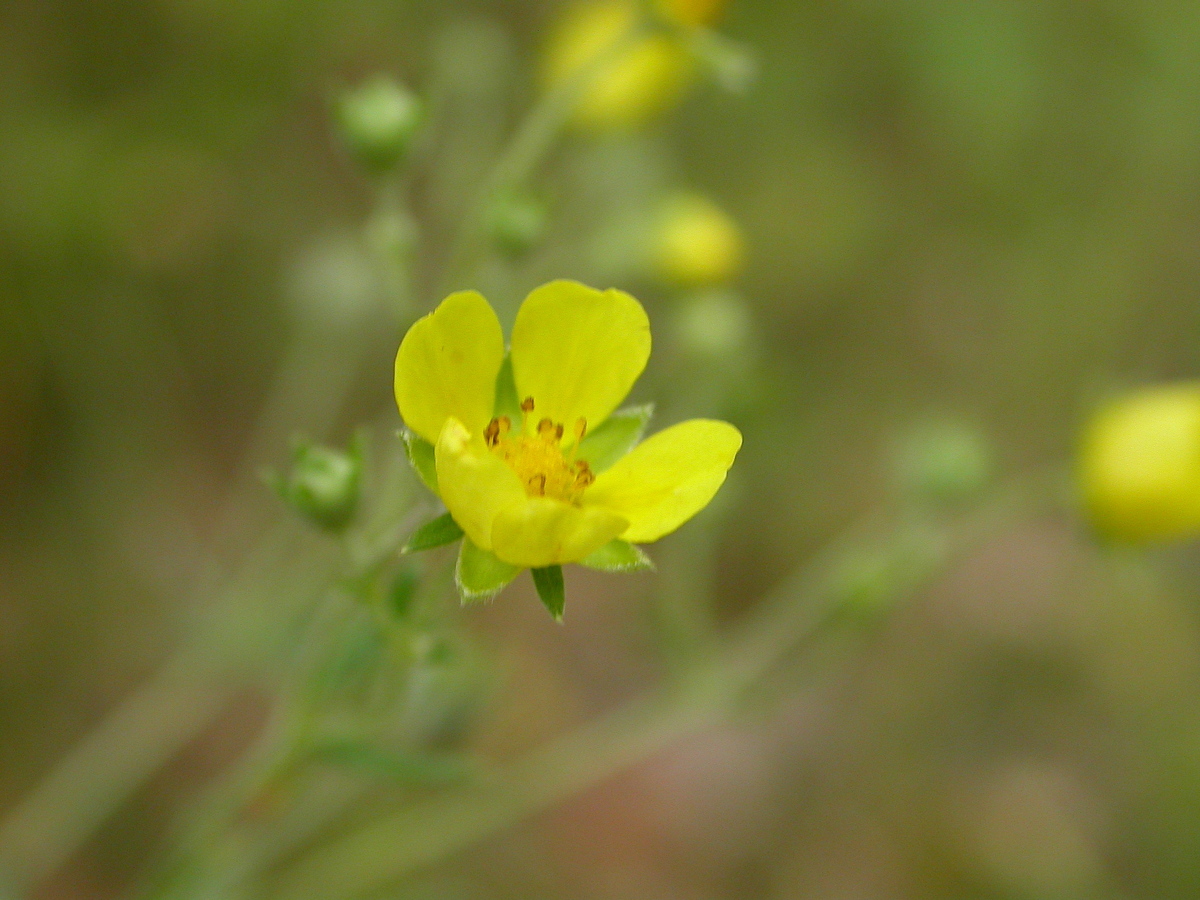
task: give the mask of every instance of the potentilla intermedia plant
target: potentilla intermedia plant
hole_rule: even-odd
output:
[[[268,479],[282,499],[326,537],[320,553],[294,557],[290,540],[277,540],[277,579],[250,577],[229,586],[211,632],[120,712],[0,830],[0,890],[34,888],[175,749],[196,736],[243,685],[226,673],[254,671],[275,712],[256,747],[209,797],[146,892],[151,897],[381,897],[405,878],[701,728],[724,721],[745,695],[830,620],[873,623],[944,564],[967,528],[957,526],[991,488],[990,456],[973,432],[937,430],[906,451],[900,516],[806,561],[756,608],[747,627],[724,633],[699,572],[712,571],[716,519],[682,528],[717,496],[743,445],[740,429],[717,418],[689,418],[646,436],[652,406],[623,406],[652,355],[651,319],[641,302],[620,286],[643,285],[670,363],[660,394],[667,406],[738,419],[732,400],[752,366],[755,316],[736,284],[753,250],[718,199],[639,169],[636,196],[605,212],[612,248],[570,227],[562,199],[537,177],[566,132],[597,157],[658,122],[709,79],[736,91],[753,69],[748,55],[715,31],[724,0],[584,0],[564,6],[549,29],[537,67],[541,93],[478,185],[444,185],[476,169],[478,147],[450,159],[476,120],[455,121],[450,86],[435,104],[389,75],[372,76],[341,97],[334,114],[345,151],[376,195],[362,235],[329,244],[302,279],[309,351],[373,318],[409,325],[395,357],[394,388],[408,463],[446,511],[412,531],[416,516],[428,509],[394,439],[396,411],[346,452],[299,441],[289,474]],[[468,602],[492,598],[527,568],[550,615],[564,619],[566,565],[620,574],[653,568],[644,547],[681,529],[646,597],[669,679],[603,720],[519,760],[477,761],[465,740],[484,692],[464,609],[436,558],[412,554],[460,542],[454,571],[458,598]],[[1098,417],[1087,441],[1082,470],[1091,516],[1106,533],[1139,538],[1188,535],[1200,531],[1200,401],[1191,386],[1118,405]],[[280,379],[281,407],[262,416],[270,426],[324,395],[329,417],[340,406],[334,374],[368,359],[308,359],[299,348]],[[446,294],[451,286],[479,286],[503,301],[537,284],[546,268],[522,267],[552,243],[554,271],[591,279],[595,255],[612,265],[601,290],[573,280],[554,280],[527,293],[506,340],[498,314],[477,290]],[[480,68],[506,54],[479,51],[488,29],[467,28]],[[352,770],[356,782],[321,781],[330,765]],[[598,172],[642,157],[618,150]],[[428,206],[407,201],[414,184],[426,190]],[[466,57],[457,47],[445,54],[455,72]],[[390,783],[392,801],[368,788]],[[261,580],[261,604],[246,598]]]

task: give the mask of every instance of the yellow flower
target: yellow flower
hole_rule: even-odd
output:
[[[514,573],[523,567],[537,569],[586,561],[616,541],[647,544],[673,531],[708,504],[724,480],[742,441],[738,430],[725,422],[696,419],[677,424],[636,445],[646,413],[614,413],[646,366],[652,343],[645,309],[632,296],[617,290],[599,291],[571,281],[556,281],[531,291],[518,312],[507,357],[501,327],[489,303],[477,292],[454,293],[408,331],[396,357],[395,392],[402,419],[427,449],[431,444],[435,473],[426,473],[457,526],[465,533],[464,552],[485,551]]]
[[[1079,478],[1087,511],[1097,530],[1107,537],[1129,543],[1184,538],[1200,534],[1200,383],[1193,382],[1149,388],[1116,400],[1100,410],[1088,425],[1081,449]]]
[[[722,12],[726,4],[726,0],[659,0],[658,5],[664,14],[686,25],[698,26],[709,25],[716,21]]]
[[[575,120],[578,125],[595,130],[635,129],[679,102],[693,75],[694,65],[688,50],[676,36],[659,33],[643,36],[622,52],[598,73],[584,91],[575,111]],[[637,27],[639,13],[634,0],[591,0],[568,9],[551,33],[543,68],[543,81],[548,88],[554,88],[579,75]]]
[[[728,215],[709,199],[700,194],[682,193],[667,199],[660,213],[652,250],[655,266],[661,276],[668,281],[690,287],[720,284],[736,277],[742,268],[744,253],[743,241],[738,227]]]

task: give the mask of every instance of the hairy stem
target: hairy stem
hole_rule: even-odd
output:
[[[873,523],[834,543],[765,599],[710,663],[698,665],[680,681],[632,702],[512,764],[485,787],[460,790],[380,818],[310,856],[283,875],[270,894],[273,900],[295,900],[324,896],[355,897],[371,893],[564,800],[690,735],[723,719],[746,690],[819,630],[836,606],[830,577],[847,552],[880,527]],[[919,576],[895,587],[898,594],[911,592],[943,570],[954,559],[1025,512],[1038,496],[1028,480],[1019,480],[947,532],[944,552],[931,559]]]
[[[581,98],[600,76],[647,33],[648,25],[643,16],[634,22],[630,29],[570,77],[542,95],[517,128],[472,207],[467,212],[449,252],[442,278],[439,283],[438,299],[451,291],[464,286],[455,282],[471,270],[486,232],[486,219],[495,201],[522,188],[549,153],[568,123]]]

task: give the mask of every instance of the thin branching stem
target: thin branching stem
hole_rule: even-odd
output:
[[[830,577],[848,551],[880,532],[881,524],[875,518],[829,546],[765,598],[711,661],[696,666],[688,676],[638,699],[509,765],[486,785],[453,792],[378,819],[317,852],[283,875],[269,895],[273,900],[295,900],[323,896],[356,897],[372,893],[566,799],[697,732],[722,721],[746,692],[789,654],[817,634],[836,608]],[[898,594],[910,593],[929,581],[982,540],[1011,525],[1045,498],[1042,476],[1018,479],[998,490],[993,499],[947,530],[945,551],[917,578],[895,586]]]

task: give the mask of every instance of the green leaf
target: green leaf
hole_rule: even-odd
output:
[[[463,531],[453,519],[449,512],[426,523],[417,529],[401,549],[401,553],[410,553],[422,551],[442,546],[453,542],[463,536]]]
[[[578,455],[588,461],[593,472],[598,473],[610,467],[633,448],[640,440],[653,413],[653,403],[617,411],[594,430],[587,434],[580,444]]]
[[[402,782],[426,785],[442,785],[461,780],[471,774],[471,767],[465,759],[455,756],[439,756],[398,752],[376,746],[362,740],[334,738],[319,742],[312,749],[311,753],[316,760],[341,767]]]
[[[406,428],[402,434],[410,464],[420,479],[433,493],[438,494],[438,485],[435,460],[435,453],[433,445]]]
[[[557,623],[562,621],[565,604],[565,591],[564,580],[561,566],[556,565],[542,568],[535,568],[531,570],[532,575],[539,597]]]
[[[580,564],[588,568],[608,572],[630,572],[654,570],[654,563],[639,547],[618,539],[609,543],[582,560]]]
[[[498,417],[507,416],[515,429],[519,428],[522,420],[522,413],[520,407],[520,399],[517,394],[511,359],[511,353],[505,355],[496,383],[496,395],[494,407],[494,416]]]
[[[522,568],[502,562],[489,552],[476,546],[468,537],[463,537],[456,569],[456,582],[463,604],[489,600],[515,578]]]

